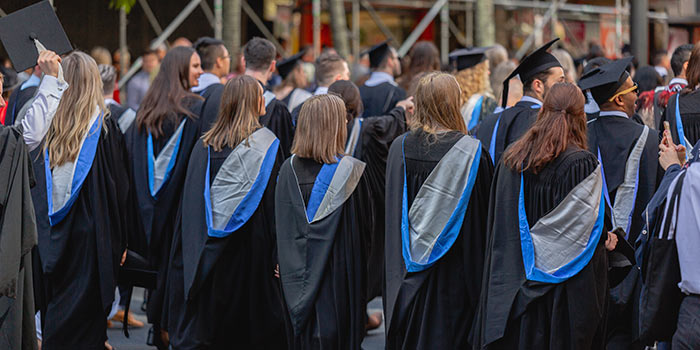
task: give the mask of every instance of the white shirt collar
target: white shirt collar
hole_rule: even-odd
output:
[[[328,87],[320,86],[319,87],[318,86],[314,92],[314,95],[318,95],[327,94],[328,92]]]
[[[369,78],[365,83],[365,85],[369,87],[373,87],[381,84],[385,82],[387,82],[395,86],[397,85],[394,80],[393,76],[387,73],[378,71],[374,71],[376,72],[372,72]]]
[[[598,105],[594,99],[590,91],[591,90],[586,90],[586,93],[587,101],[584,107],[585,113],[587,114],[591,114],[599,112],[600,110]]]
[[[34,74],[30,74],[32,75],[21,85],[20,90],[23,90],[29,87],[34,87],[39,86],[41,79]]]
[[[676,78],[671,79],[670,83],[669,81],[669,86],[676,84],[688,85],[688,81],[685,79],[676,77]]]
[[[625,113],[621,111],[600,111],[599,115],[600,117],[609,116],[617,116],[627,118],[629,118],[629,116]]]
[[[535,98],[528,96],[523,96],[520,101],[521,102],[527,102],[534,103],[541,106],[544,104],[539,100]]]
[[[106,98],[104,101],[104,102],[106,106],[113,105],[120,105],[114,99],[110,98]]]
[[[214,84],[220,83],[221,81],[219,77],[211,73],[206,72],[202,74],[201,74],[198,80],[198,86],[192,88],[191,91],[196,93],[200,93],[206,89],[210,86]]]
[[[665,67],[661,66],[654,66],[654,69],[663,77],[667,76],[668,75],[668,71]]]

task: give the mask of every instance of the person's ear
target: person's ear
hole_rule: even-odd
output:
[[[276,68],[276,60],[272,60],[272,61],[268,70],[271,75],[275,70]]]
[[[689,61],[687,61],[683,63],[683,67],[682,70],[685,74],[687,71],[687,69]]]
[[[335,75],[333,81],[334,82],[338,81],[342,79],[342,75],[339,73]]]

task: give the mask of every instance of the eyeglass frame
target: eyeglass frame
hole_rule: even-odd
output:
[[[622,91],[618,92],[610,98],[609,97],[608,102],[612,102],[613,100],[619,96],[621,96],[631,92],[639,93],[639,87],[637,83],[633,83],[633,84],[634,85],[629,88]]]

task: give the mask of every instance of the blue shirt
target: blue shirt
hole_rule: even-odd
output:
[[[34,87],[38,86],[41,80],[40,78],[33,74],[21,85],[20,90],[23,90],[29,87]]]
[[[385,82],[387,82],[391,84],[392,85],[397,86],[397,85],[394,80],[394,77],[384,72],[380,72],[376,71],[377,72],[372,72],[369,78],[365,83],[365,85],[369,87],[373,87],[381,84]]]
[[[211,73],[206,72],[201,74],[198,80],[198,86],[192,87],[191,91],[195,93],[200,93],[205,90],[210,86],[221,82],[219,77]]]

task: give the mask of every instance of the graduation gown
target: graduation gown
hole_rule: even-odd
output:
[[[336,164],[320,164],[311,159],[305,159],[294,156],[285,162],[281,169],[275,196],[277,235],[280,273],[288,314],[290,349],[360,349],[365,333],[365,268],[362,244],[362,218],[358,209],[364,205],[357,194],[356,187],[363,180],[365,164],[347,155]]]
[[[274,275],[277,258],[274,213],[274,191],[279,167],[283,160],[278,141],[272,132],[264,128],[258,130],[249,139],[252,150],[241,144],[233,149],[227,148],[219,152],[204,147],[200,140],[193,149],[182,195],[183,199],[178,228],[175,234],[168,278],[169,286],[169,328],[171,345],[176,349],[227,348],[256,349],[282,349],[286,347],[284,312],[279,281]]]
[[[32,193],[37,218],[38,248],[41,264],[34,272],[41,275],[41,284],[34,288],[43,301],[39,307],[41,314],[43,349],[103,349],[106,338],[106,318],[112,305],[120,261],[126,245],[127,234],[137,228],[134,222],[135,214],[133,204],[129,203],[131,187],[126,151],[123,136],[116,122],[112,118],[99,116],[91,126],[77,160],[73,176],[61,176],[60,167],[48,170],[46,151],[41,147],[34,151],[32,156],[37,181]],[[71,197],[61,208],[53,208],[53,213],[49,215],[53,196],[52,186],[66,186],[70,180]]]
[[[406,98],[406,93],[403,89],[388,82],[384,82],[372,87],[363,84],[359,89],[361,95],[364,108],[363,118],[369,117],[387,115],[396,105],[400,101]]]
[[[667,107],[661,117],[661,126],[663,129],[663,122],[668,121],[670,125],[670,129],[674,143],[679,145],[682,144],[689,150],[700,140],[700,90],[696,90],[687,94],[679,93],[670,97]]]
[[[138,237],[130,240],[130,249],[148,258],[152,268],[158,271],[156,286],[149,294],[147,312],[149,322],[167,331],[167,324],[161,324],[161,319],[167,318],[162,314],[167,314],[167,308],[163,308],[168,264],[173,234],[176,224],[175,218],[179,209],[183,186],[191,152],[201,133],[202,120],[198,117],[180,116],[180,121],[176,124],[165,121],[163,127],[163,136],[152,139],[149,147],[149,134],[145,128],[141,130],[135,125],[126,133],[126,140],[135,193],[135,201],[132,205],[138,208],[141,223]],[[200,114],[202,102],[192,100],[190,109],[196,115]]]
[[[470,349],[468,337],[480,291],[486,230],[485,220],[493,168],[484,149],[476,139],[457,132],[449,132],[435,139],[422,131],[405,133],[392,144],[387,161],[386,206],[386,269],[384,301],[386,320],[386,349]],[[437,196],[432,188],[448,189],[451,197]],[[436,227],[444,230],[433,240],[428,231]],[[432,252],[426,251],[420,241],[433,242]],[[420,232],[420,238],[413,240],[415,232]],[[453,217],[445,224],[446,213]],[[425,263],[421,257],[430,257]],[[436,178],[448,182],[441,184]]]
[[[314,95],[313,94],[303,89],[299,88],[294,88],[287,96],[282,99],[282,102],[287,106],[290,113],[292,113],[296,108],[300,106],[309,98]],[[295,118],[292,119],[296,120]],[[297,114],[298,117],[298,111]]]
[[[599,226],[603,221],[602,191],[600,171],[596,158],[587,151],[569,148],[548,164],[536,175],[526,170],[523,177],[500,163],[496,169],[488,215],[488,232],[483,283],[478,310],[471,335],[476,349],[604,349],[604,336],[607,290],[607,255],[603,244],[608,235]],[[554,227],[554,232],[548,232],[547,227]],[[572,197],[584,200],[571,201]],[[560,250],[566,252],[557,256]],[[537,243],[533,251],[533,241]]]
[[[120,129],[124,134],[129,129],[135,120],[136,112],[129,108],[123,106],[119,104],[110,103],[106,105],[113,119],[116,120]]]
[[[218,116],[221,100],[221,98],[224,88],[223,84],[216,83],[209,86],[199,93],[205,100],[202,107],[201,120],[202,118],[202,133],[208,131],[216,121]]]
[[[29,86],[23,89],[19,87],[14,91],[11,94],[8,101],[7,112],[4,125],[9,126],[15,125],[14,124],[18,114],[23,108],[34,96],[38,88],[38,84],[37,86]]]
[[[492,164],[497,164],[506,148],[522,136],[536,119],[540,106],[534,102],[526,101],[520,101],[513,106],[497,114],[490,115],[484,119],[476,132],[476,136],[483,144],[487,149],[491,157]]]
[[[16,128],[0,127],[0,179],[3,179],[0,188],[0,250],[0,301],[0,314],[2,319],[0,323],[0,348],[7,349],[33,350],[37,348],[34,314],[35,310],[32,274],[32,249],[37,243],[36,220],[30,192],[30,187],[34,181],[30,157],[21,134]]]
[[[600,116],[588,123],[588,146],[590,151],[596,155],[600,155],[607,192],[606,201],[608,206],[612,208],[613,228],[620,227],[627,233],[627,241],[633,245],[643,228],[642,213],[654,193],[661,174],[658,165],[658,144],[660,139],[657,131],[650,129],[627,118],[619,116]],[[611,290],[610,318],[608,322],[608,348],[626,348],[638,339],[638,303],[640,290],[638,269],[632,269],[622,283]]]
[[[266,112],[260,119],[261,124],[271,130],[276,135],[280,142],[280,146],[282,150],[285,159],[291,155],[291,148],[294,136],[295,128],[291,115],[284,102],[277,99],[271,91],[267,90],[264,95],[265,100]]]

